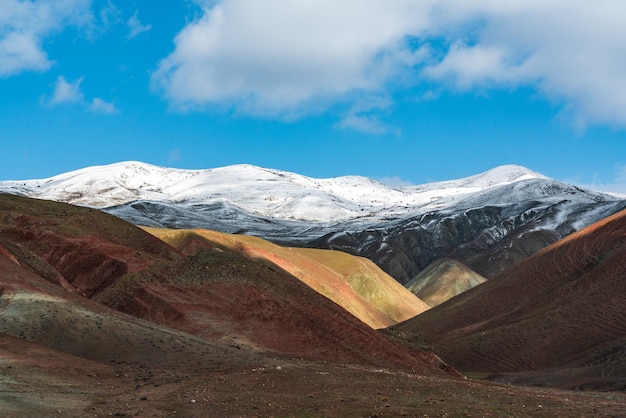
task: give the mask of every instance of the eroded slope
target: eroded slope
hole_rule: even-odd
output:
[[[397,329],[415,336],[419,335],[441,353],[444,358],[463,371],[502,372],[533,372],[525,381],[556,384],[568,387],[581,387],[626,388],[626,350],[623,345],[626,335],[626,262],[626,211],[622,211],[560,241],[485,283],[400,325]]]

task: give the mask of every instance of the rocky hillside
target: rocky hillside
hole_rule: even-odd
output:
[[[500,380],[576,388],[626,389],[626,282],[626,210],[573,234],[541,251],[490,280],[398,326],[397,330],[437,349],[445,359],[463,371],[501,373]]]
[[[567,235],[626,208],[626,200],[618,200],[551,180],[534,179],[515,183],[484,191],[479,195],[459,203],[456,207],[372,225],[365,229],[331,233],[309,244],[318,248],[332,248],[369,258],[400,282],[406,284],[431,263],[439,258],[448,257],[459,261],[486,278],[490,278]]]
[[[436,356],[384,336],[273,263],[230,250],[193,243],[182,252],[129,223],[96,210],[0,194],[0,414],[4,417],[41,416],[205,416],[207,411],[220,416],[391,416],[490,414],[494,411],[511,416],[581,416],[599,411],[616,417],[625,414],[626,396],[616,393],[611,395],[527,389],[461,379]],[[330,256],[330,265],[354,284],[368,282],[350,278],[351,258]],[[328,264],[329,253],[305,250],[309,257]]]

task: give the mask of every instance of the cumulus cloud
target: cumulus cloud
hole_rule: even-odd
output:
[[[107,102],[100,98],[95,97],[97,98],[93,98],[89,106],[89,110],[93,112],[107,114],[113,114],[118,112],[118,110],[113,103]]]
[[[52,95],[50,98],[43,97],[42,100],[45,104],[52,106],[73,103],[82,103],[84,100],[84,96],[81,90],[80,86],[83,80],[83,76],[73,81],[69,82],[63,76],[59,76],[56,81]]]
[[[618,0],[602,0],[595,2],[569,2],[564,0],[497,2],[474,0],[461,4],[437,30],[437,34],[456,33],[442,59],[426,67],[421,74],[432,80],[451,83],[455,88],[533,86],[546,97],[560,104],[576,125],[603,124],[626,128],[626,81],[626,56],[622,53],[626,48],[626,5]]]
[[[72,81],[67,81],[65,77],[58,76],[54,86],[53,92],[51,96],[41,96],[40,103],[45,106],[53,107],[62,105],[75,104],[85,107],[91,112],[107,114],[119,113],[114,104],[97,97],[93,98],[90,102],[87,102],[81,88],[84,76]]]
[[[626,128],[626,34],[626,7],[621,0],[599,0],[595,2],[574,2],[563,0],[516,0],[512,1],[468,0],[461,2],[449,0],[345,0],[339,3],[331,0],[292,1],[288,0],[222,0],[202,2],[202,13],[186,25],[176,37],[174,51],[159,63],[152,77],[153,87],[161,92],[174,107],[181,109],[224,107],[245,113],[275,116],[313,112],[338,104],[348,106],[356,95],[385,93],[426,83],[434,91],[449,89],[471,92],[476,89],[531,87],[560,106],[580,127],[589,124],[604,124]],[[374,119],[352,114],[343,123],[358,126]]]
[[[25,69],[41,71],[48,69],[50,67],[50,63],[46,55],[40,48],[38,44],[38,40],[32,35],[13,32],[8,34],[0,39],[0,76],[7,76],[15,74]]]
[[[89,23],[92,17],[90,10],[91,0],[44,0],[34,1],[2,0],[0,6],[0,77],[12,76],[23,71],[45,71],[53,64],[42,47],[43,39],[68,25],[74,25],[81,26]]]
[[[420,5],[413,1],[395,1],[393,7],[376,0],[345,0],[339,3],[331,0],[300,2],[285,0],[250,1],[242,0],[226,0],[205,8],[200,18],[189,23],[175,38],[175,50],[160,63],[152,78],[153,84],[176,106],[185,108],[218,104],[235,107],[245,112],[255,114],[276,115],[313,109],[342,99],[356,91],[378,91],[385,81],[421,60],[423,56],[408,46],[404,34],[418,29],[422,21],[408,17],[419,11]]]
[[[136,12],[131,16],[127,22],[129,29],[129,33],[127,37],[128,39],[132,39],[141,34],[149,31],[153,27],[149,24],[145,25],[140,22],[138,18],[138,11],[134,11]]]

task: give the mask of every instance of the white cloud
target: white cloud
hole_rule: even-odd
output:
[[[563,0],[466,0],[461,2],[449,0],[342,0],[312,0],[305,2],[286,0],[224,0],[205,2],[201,16],[187,24],[176,37],[174,51],[160,62],[152,78],[153,87],[161,91],[174,107],[181,109],[225,107],[249,114],[283,117],[317,111],[339,103],[349,107],[353,98],[366,94],[393,94],[395,89],[427,83],[436,90],[457,89],[470,92],[476,89],[531,87],[563,108],[578,125],[603,124],[626,128],[626,27],[626,5],[620,0],[600,0],[593,2],[574,2]]]
[[[362,115],[354,114],[347,116],[340,121],[337,126],[344,129],[350,129],[369,134],[376,135],[387,133],[389,131],[389,127],[382,122],[377,115]]]
[[[99,14],[102,24],[105,30],[109,29],[112,26],[123,22],[122,18],[122,14],[120,10],[110,1],[112,0],[107,0],[107,4],[102,7]]]
[[[412,18],[422,7],[415,1],[394,1],[392,6],[377,0],[345,0],[341,2],[326,0],[299,2],[288,0],[249,1],[243,0],[227,0],[206,8],[200,18],[188,24],[175,38],[175,50],[160,63],[152,79],[154,86],[162,91],[175,107],[185,108],[219,104],[234,107],[247,113],[267,115],[283,115],[316,109],[342,99],[356,91],[378,91],[390,77],[396,76],[423,59],[423,54],[417,53],[408,47],[404,34],[420,28],[421,20]]]
[[[383,121],[381,115],[394,103],[387,97],[370,95],[356,99],[348,110],[346,115],[336,124],[336,127],[355,130],[366,134],[377,135],[385,134],[391,132],[399,133],[398,130],[390,126]]]
[[[142,33],[147,32],[153,27],[149,24],[144,26],[139,20],[137,16],[138,16],[138,11],[134,11],[136,12],[131,16],[127,22],[129,29],[129,33],[127,37],[129,39],[135,38],[137,36]]]
[[[52,95],[49,99],[43,98],[43,102],[48,105],[53,106],[72,103],[82,103],[84,100],[84,96],[80,88],[80,85],[83,80],[83,76],[69,83],[63,76],[59,76],[56,81]]]
[[[50,67],[50,63],[45,53],[39,48],[38,41],[31,35],[12,32],[0,39],[0,76],[9,76],[20,72],[25,69],[40,71],[46,70]]]
[[[42,47],[43,40],[48,36],[56,31],[62,30],[66,25],[75,25],[80,26],[89,23],[92,17],[90,10],[91,0],[42,0],[36,1],[0,0],[0,77],[12,76],[23,71],[45,71],[53,64]]]
[[[43,105],[52,107],[69,104],[76,104],[86,108],[91,112],[107,114],[113,114],[119,111],[114,104],[97,97],[93,98],[90,102],[86,101],[81,86],[84,76],[72,81],[67,81],[65,77],[59,76],[56,81],[52,95],[50,97],[42,96],[39,102]]]
[[[456,33],[452,45],[440,61],[426,68],[423,74],[430,79],[443,82],[451,81],[456,88],[533,86],[546,97],[564,105],[565,111],[576,125],[603,124],[626,128],[626,62],[626,55],[619,51],[626,51],[626,4],[618,0],[602,0],[594,2],[572,2],[563,0],[498,2],[476,0],[465,2],[437,29],[439,34]]]
[[[113,103],[107,102],[100,98],[93,98],[89,106],[89,110],[93,112],[107,114],[113,114],[118,112],[118,110]]]
[[[467,90],[477,85],[502,84],[515,84],[519,79],[517,68],[506,67],[507,52],[504,48],[493,46],[476,45],[471,47],[458,43],[451,45],[444,58],[436,64],[425,68],[422,74],[431,79],[442,79],[449,78],[452,85],[461,90]]]

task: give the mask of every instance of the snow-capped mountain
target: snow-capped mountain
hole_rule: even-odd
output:
[[[180,228],[207,228],[225,232],[257,235],[276,242],[339,249],[370,258],[403,284],[437,258],[445,256],[456,258],[487,278],[566,235],[626,207],[626,201],[618,196],[586,190],[551,179],[520,166],[505,165],[468,178],[393,189],[371,179],[356,176],[316,179],[288,172],[247,165],[237,165],[205,170],[187,170],[164,168],[138,162],[126,162],[86,168],[46,179],[0,182],[1,192],[95,207],[140,225]]]
[[[362,218],[380,219],[414,213],[416,209],[427,211],[453,206],[460,200],[485,190],[522,180],[546,178],[521,166],[502,166],[481,174],[463,179],[393,189],[366,177],[352,176],[323,179],[317,179],[283,171],[262,168],[250,165],[237,165],[205,170],[187,170],[164,168],[138,162],[126,162],[103,166],[90,167],[42,180],[8,181],[0,182],[0,191],[43,199],[102,208],[127,204],[138,201],[147,201],[180,205],[206,205],[225,204],[256,216],[322,223],[332,223]]]

